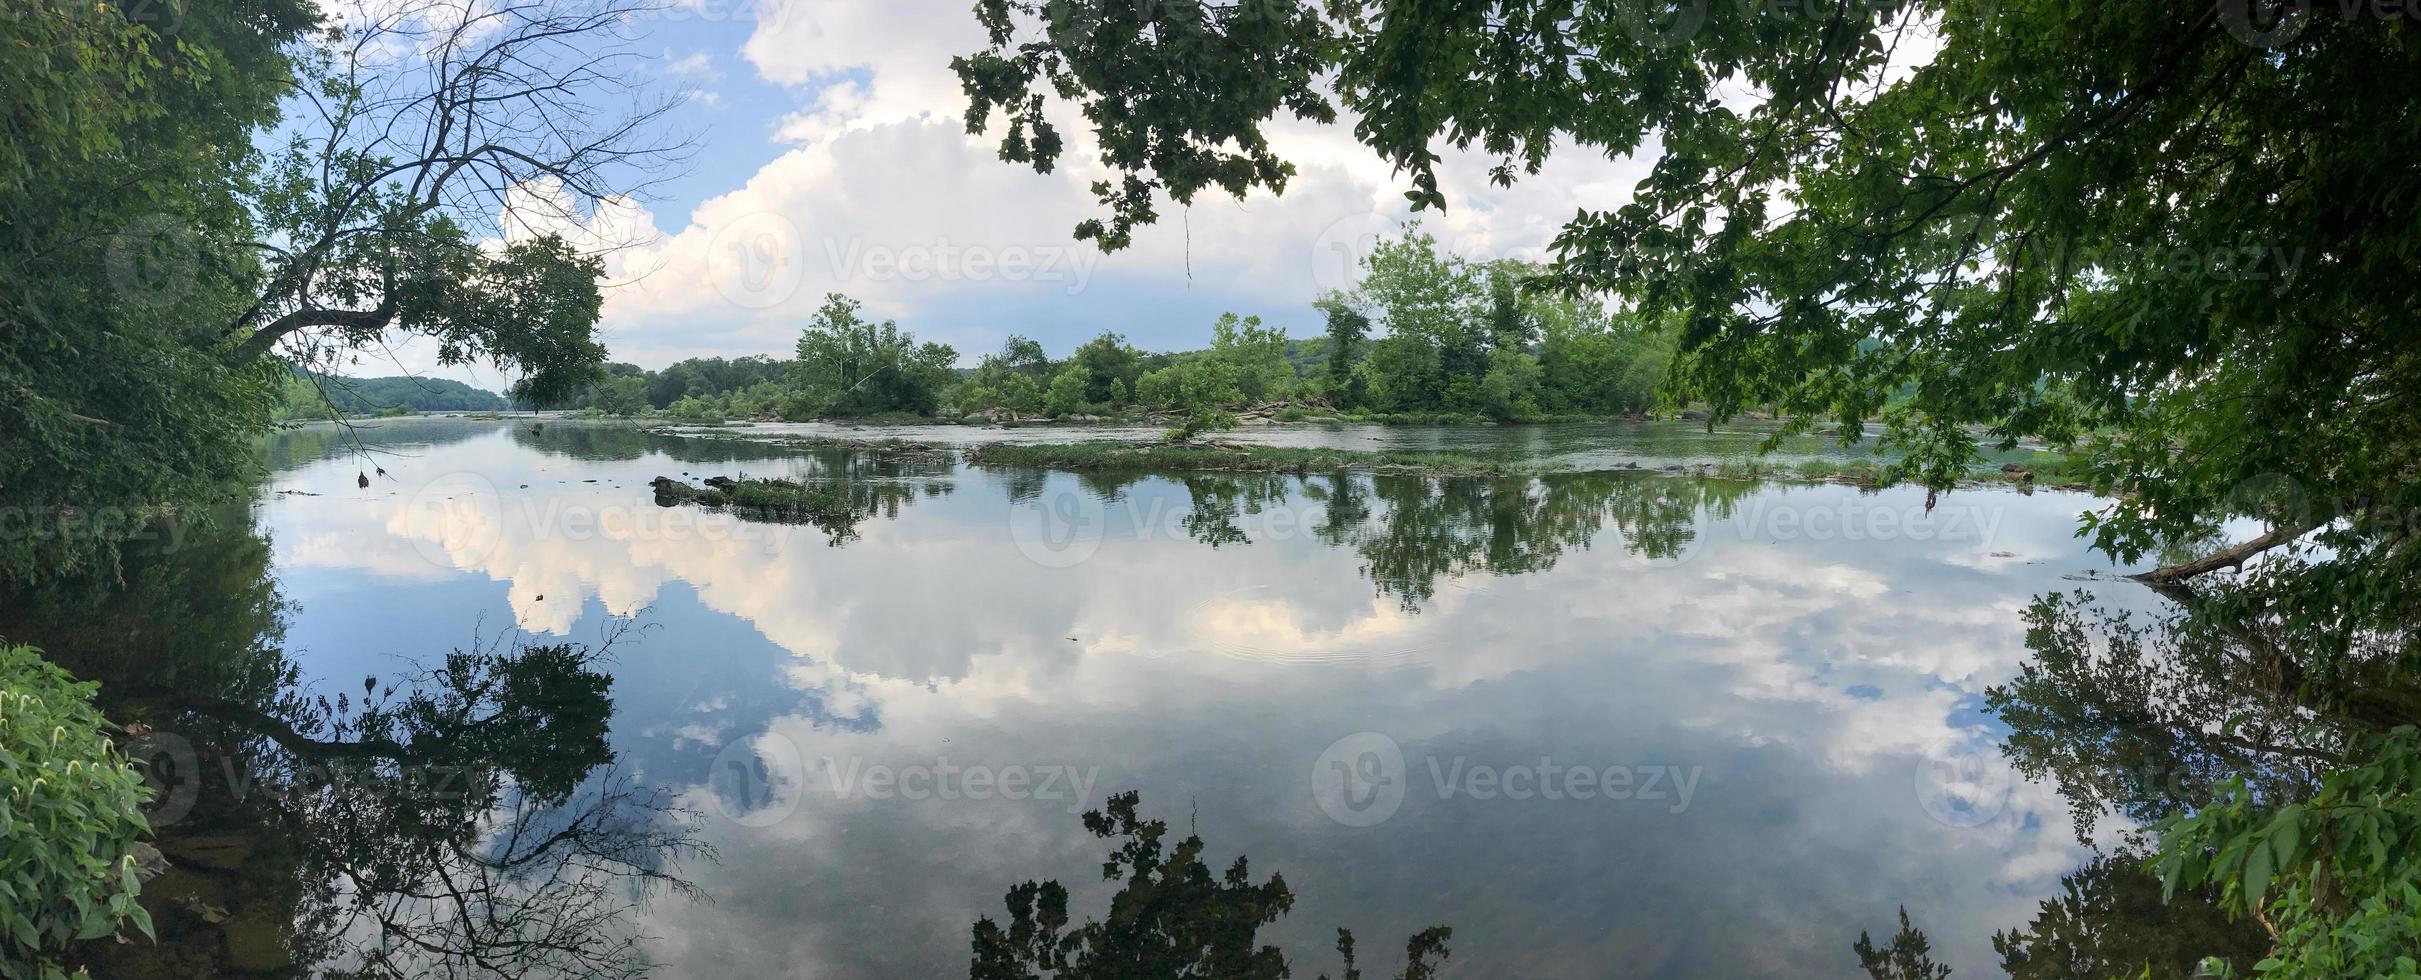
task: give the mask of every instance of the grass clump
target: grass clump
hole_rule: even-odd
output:
[[[835,546],[855,537],[857,524],[874,510],[873,502],[863,488],[836,481],[805,483],[774,479],[735,480],[727,477],[707,477],[702,487],[659,475],[651,484],[658,507],[693,506],[732,514],[745,520],[769,523],[812,525],[824,531]]]

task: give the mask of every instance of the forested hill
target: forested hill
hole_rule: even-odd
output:
[[[512,408],[506,397],[450,379],[391,376],[368,378],[329,377],[324,379],[329,396],[339,410],[348,415],[376,414],[400,407],[418,411],[503,411]]]

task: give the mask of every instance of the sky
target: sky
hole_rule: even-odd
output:
[[[1325,290],[1351,287],[1371,242],[1402,228],[1408,182],[1352,138],[1350,117],[1331,127],[1286,120],[1273,127],[1273,146],[1299,169],[1282,197],[1257,191],[1243,201],[1208,193],[1186,209],[1163,203],[1161,221],[1114,255],[1072,237],[1077,222],[1101,214],[1088,185],[1104,175],[1079,120],[1062,113],[1070,148],[1053,174],[998,160],[996,134],[967,134],[964,98],[948,60],[984,45],[967,0],[677,0],[632,26],[652,86],[688,96],[674,124],[697,137],[697,151],[682,170],[647,194],[593,214],[568,237],[624,244],[607,253],[608,281],[599,332],[613,359],[656,369],[691,356],[789,355],[803,326],[828,292],[843,292],[918,336],[952,345],[969,365],[1014,333],[1038,339],[1054,357],[1108,329],[1149,350],[1198,349],[1221,312],[1258,315],[1300,337],[1321,331],[1312,301]],[[1543,258],[1555,231],[1577,211],[1622,205],[1648,163],[1589,151],[1557,153],[1544,172],[1503,189],[1487,181],[1488,157],[1441,148],[1448,210],[1423,216],[1423,227],[1465,256]],[[438,368],[433,345],[421,341],[361,362],[357,374],[422,373],[500,390],[510,380],[492,368]]]

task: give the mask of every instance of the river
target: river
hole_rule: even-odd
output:
[[[1550,461],[1578,472],[1519,478],[1085,474],[996,470],[758,444],[745,429],[686,436],[594,423],[432,419],[278,435],[258,503],[209,527],[172,527],[108,594],[13,611],[12,634],[103,680],[112,716],[146,722],[171,873],[148,892],[164,943],[118,959],[121,975],[273,975],[313,963],[472,954],[505,933],[577,937],[675,978],[962,976],[972,927],[1028,879],[1058,879],[1076,919],[1102,916],[1115,889],[1081,814],[1126,791],[1175,838],[1198,832],[1214,872],[1248,854],[1250,880],[1281,874],[1293,907],[1260,935],[1288,952],[1299,976],[1336,972],[1335,929],[1351,928],[1373,973],[1397,969],[1406,935],[1451,926],[1449,976],[1854,977],[1859,932],[1890,933],[1904,905],[1963,975],[1992,975],[1991,933],[2021,925],[2089,857],[2055,789],[2011,774],[1985,697],[2027,662],[2022,613],[2038,594],[2082,590],[2123,609],[2154,604],[2075,534],[2091,496],[1962,488],[1929,508],[1923,490],[1735,483],[1654,473],[1662,465],[1739,457],[1763,432],[1664,424],[1489,430],[1272,427],[1243,437],[1367,448],[1441,448]],[[716,474],[847,481],[862,504],[855,521],[828,526],[756,523],[653,502],[648,481]],[[578,847],[527,862],[554,873],[496,880],[484,933],[439,895],[463,880],[462,855],[503,855],[568,828]],[[325,774],[372,736],[402,744],[367,787]],[[1066,430],[909,430],[873,436],[1067,438]],[[558,644],[573,654],[537,667],[516,652]]]

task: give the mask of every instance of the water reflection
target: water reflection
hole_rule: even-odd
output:
[[[168,866],[142,893],[161,938],[158,943],[90,943],[79,956],[97,975],[115,977],[282,976],[332,971],[345,976],[627,976],[646,972],[634,913],[659,891],[696,892],[679,874],[683,862],[711,855],[667,796],[615,772],[605,644],[535,643],[504,636],[449,653],[422,669],[335,690],[309,682],[283,642],[293,608],[270,576],[269,547],[240,511],[198,526],[174,549],[128,556],[122,584],[76,583],[6,596],[0,634],[35,645],[78,676],[101,681],[104,714],[126,726],[128,754],[148,769],[154,842]]]
[[[1104,845],[1077,816],[1138,790],[1137,820],[1185,827],[1283,877],[1294,909],[1257,935],[1311,964],[1344,927],[1391,942],[1451,923],[1456,965],[1519,976],[1843,976],[1857,969],[1848,941],[1907,904],[1944,963],[1992,963],[1995,933],[2041,917],[2047,936],[2072,928],[2040,904],[2074,884],[2080,905],[2133,917],[2136,882],[2062,878],[2120,851],[2133,811],[2079,839],[2055,784],[1992,779],[2004,739],[2093,740],[2081,723],[2121,717],[2061,700],[2097,669],[2026,658],[2028,601],[2100,566],[2073,537],[2079,499],[1997,492],[1945,496],[1688,480],[1642,471],[1449,480],[1369,473],[1121,475],[999,470],[564,423],[512,421],[450,441],[382,428],[391,481],[356,489],[352,460],[297,450],[259,513],[267,535],[204,610],[231,620],[190,668],[194,685],[331,739],[379,738],[489,760],[505,786],[564,783],[538,761],[585,773],[552,814],[587,813],[586,790],[620,786],[635,794],[594,825],[676,831],[654,806],[702,812],[691,837],[641,838],[637,852],[713,846],[726,860],[686,871],[718,901],[616,909],[616,935],[656,937],[645,951],[669,977],[946,975],[966,968],[971,928],[1018,881],[1063,881],[1070,909],[1108,909],[1122,882],[1086,881]],[[766,477],[860,487],[878,506],[835,548],[820,530],[656,504],[650,480]],[[293,865],[393,881],[461,876],[462,840],[495,841],[525,795],[502,790],[471,838],[458,835],[470,808],[369,819],[360,841],[426,830],[432,843],[377,861],[296,857]],[[340,732],[312,704],[271,707],[282,690],[351,695],[369,673],[428,694],[426,717],[520,718],[552,733],[535,741],[411,729],[399,720]],[[1391,747],[1398,800],[1374,821],[1324,809],[1311,774],[1336,745]],[[1015,795],[915,792],[974,769],[1074,775]],[[471,647],[459,696],[427,658],[470,639],[485,614],[526,643]],[[315,787],[273,738],[246,734],[240,770]],[[212,826],[327,829],[254,796]],[[1621,796],[1544,797],[1574,769],[1625,774]],[[544,678],[552,708],[506,711],[498,699],[514,669]],[[2164,602],[2130,583],[2086,584],[2097,604],[2149,613]],[[140,610],[64,612],[61,624],[181,615],[155,597]],[[611,624],[635,616],[657,628],[617,639],[610,669],[588,655]],[[1644,772],[1691,773],[1690,794],[1641,792]],[[237,539],[191,550],[203,566],[248,547]],[[262,676],[228,688],[210,674],[244,661]],[[185,725],[233,726],[185,705]]]
[[[1086,812],[1083,825],[1091,835],[1114,843],[1101,872],[1104,879],[1123,883],[1101,919],[1088,918],[1071,929],[1067,889],[1056,880],[1019,884],[1006,892],[1006,926],[985,915],[973,924],[970,980],[1019,980],[1038,976],[1147,978],[1216,977],[1234,980],[1276,980],[1293,975],[1287,953],[1258,939],[1259,929],[1281,919],[1294,905],[1281,873],[1256,883],[1246,856],[1240,855],[1219,874],[1204,861],[1206,843],[1197,833],[1167,846],[1168,823],[1139,816],[1139,795],[1130,792],[1110,798],[1102,810]],[[1406,964],[1396,980],[1430,980],[1450,953],[1451,927],[1437,926],[1416,933],[1406,942]],[[1348,980],[1360,980],[1356,943],[1350,930],[1338,929],[1336,947]]]

